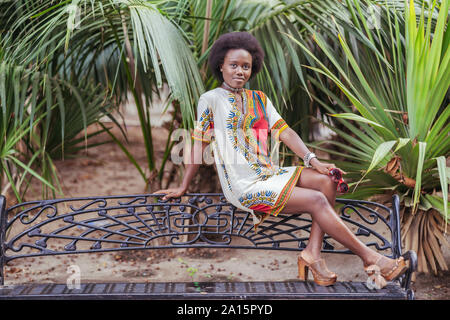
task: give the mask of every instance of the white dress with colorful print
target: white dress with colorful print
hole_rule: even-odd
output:
[[[229,202],[241,209],[253,213],[254,222],[257,226],[269,214],[277,215],[284,207],[301,174],[303,167],[278,167],[268,151],[268,140],[269,134],[277,140],[280,133],[288,127],[265,94],[260,91],[243,89],[242,93],[244,109],[244,114],[237,108],[235,94],[220,87],[203,93],[198,101],[197,114],[197,124],[192,135],[194,139],[211,143],[217,170],[224,195]]]

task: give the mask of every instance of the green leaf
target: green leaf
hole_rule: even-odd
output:
[[[442,195],[443,208],[444,210],[445,221],[448,221],[448,187],[447,174],[446,159],[443,155],[439,157],[435,158],[436,159],[439,175],[441,185]]]
[[[449,217],[445,215],[444,210],[445,212],[445,207],[448,207],[448,201],[445,201],[443,204],[443,199],[439,197],[434,195],[426,194],[424,197],[425,199],[431,203],[432,207],[440,213],[445,219],[446,222],[450,224]]]
[[[422,174],[423,166],[424,161],[426,153],[427,143],[423,142],[418,143],[419,147],[418,162],[417,166],[416,177],[416,182],[414,190],[413,201],[413,212],[415,212],[416,211],[419,198],[421,191]]]
[[[394,141],[388,141],[383,143],[379,145],[375,151],[371,164],[370,164],[368,169],[366,172],[366,174],[370,172],[379,162],[383,160],[392,148],[397,141],[393,140]]]
[[[383,126],[378,123],[374,121],[369,120],[361,116],[351,113],[342,113],[338,114],[329,114],[332,116],[338,118],[342,118],[366,123],[383,128],[384,128]]]
[[[407,144],[410,140],[409,138],[399,138],[398,140],[398,144],[395,150],[393,151],[395,152],[397,151]]]
[[[14,157],[8,157],[10,156],[6,157],[28,172],[40,181],[46,185],[53,190],[56,191],[55,187],[37,173],[32,169],[23,163],[18,159]]]
[[[16,187],[15,186],[15,182],[8,168],[8,166],[5,161],[2,160],[1,163],[1,167],[0,167],[4,173],[5,173],[13,191],[15,195],[19,202],[22,202],[22,200],[18,191]]]

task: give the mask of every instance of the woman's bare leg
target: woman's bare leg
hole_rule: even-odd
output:
[[[330,177],[320,173],[313,169],[304,168],[301,177],[298,181],[297,186],[299,187],[311,189],[319,191],[323,193],[327,199],[329,204],[334,208],[337,190],[336,189],[337,185]],[[310,231],[310,235],[308,243],[304,251],[307,257],[311,260],[316,260],[320,259],[324,236],[325,234],[313,217]]]
[[[310,213],[314,222],[317,223],[321,231],[326,233],[357,255],[361,258],[365,266],[375,264],[381,256],[379,253],[369,248],[357,238],[338,216],[326,197],[322,192],[316,190],[299,187],[295,187],[291,195],[282,212],[285,213],[291,213],[306,212]]]

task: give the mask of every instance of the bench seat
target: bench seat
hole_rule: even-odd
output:
[[[331,286],[325,287],[317,285],[311,281],[288,281],[286,282],[201,282],[195,284],[191,282],[170,282],[164,283],[160,282],[134,283],[88,283],[80,284],[80,289],[68,289],[66,284],[43,283],[39,284],[23,284],[3,287],[0,291],[0,299],[34,299],[58,299],[62,300],[89,299],[125,299],[141,300],[150,299],[181,299],[185,300],[192,299],[198,300],[219,299],[281,299],[285,300],[294,299],[376,299],[384,300],[393,299],[410,299],[405,290],[397,283],[390,283],[384,288],[379,290],[373,289],[368,289],[364,282],[338,282]]]

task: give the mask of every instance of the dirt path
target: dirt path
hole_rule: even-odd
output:
[[[150,256],[144,251],[121,253],[110,253],[82,255],[69,255],[21,259],[13,261],[6,268],[6,284],[29,282],[54,282],[65,283],[68,276],[67,269],[70,265],[76,265],[80,267],[82,282],[96,281],[101,282],[118,281],[224,281],[254,281],[263,280],[282,281],[296,278],[296,255],[289,252],[270,252],[257,250],[207,249],[185,250],[175,250],[160,251]],[[135,167],[129,162],[123,152],[114,144],[110,143],[88,150],[88,154],[80,155],[79,158],[56,162],[57,167],[66,197],[108,195],[139,194],[145,190],[145,184]],[[414,285],[417,299],[450,299],[450,272],[442,272],[437,277],[429,274],[418,274]],[[329,254],[325,256],[329,268],[338,274],[340,280],[351,280],[362,281],[366,279],[362,264],[358,258],[346,255]],[[141,133],[139,127],[128,127],[128,146],[139,163],[144,167],[146,158],[144,147],[141,141]],[[167,133],[164,128],[153,128],[153,136],[157,159],[161,159]],[[34,185],[27,195],[27,200],[40,198],[40,190]],[[448,265],[450,262],[450,251],[447,247],[444,253]],[[95,139],[106,140],[107,136],[102,136]]]

